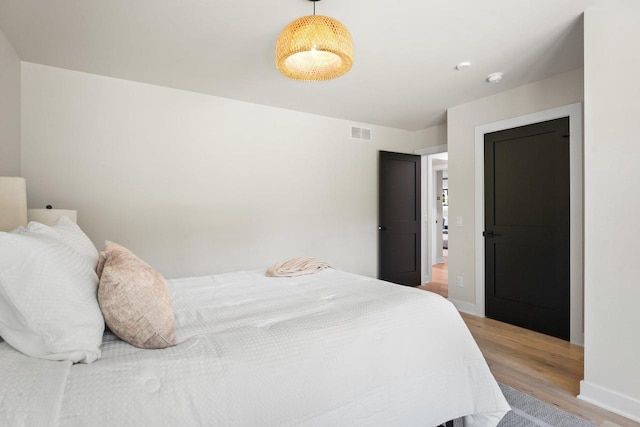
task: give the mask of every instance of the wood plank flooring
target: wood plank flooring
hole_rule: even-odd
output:
[[[580,381],[584,376],[584,348],[562,340],[498,321],[460,313],[479,346],[496,380],[594,423],[599,426],[607,421],[621,426],[640,426],[640,424],[575,398],[580,391]]]
[[[446,298],[448,298],[448,261],[445,256],[445,262],[433,265],[432,270],[432,282],[426,283],[418,287],[441,295]]]
[[[583,348],[560,339],[497,321],[461,313],[464,320],[479,346],[496,380],[578,416],[600,426],[607,422],[626,427],[640,426],[640,424],[575,398],[579,392],[579,383],[583,378],[583,369],[584,361]]]
[[[498,381],[576,415],[600,426],[609,426],[638,427],[640,424],[576,398],[579,393],[579,383],[583,379],[584,351],[582,347],[573,345],[566,341],[494,320],[461,313],[464,320],[485,357],[494,376]],[[444,263],[434,265],[432,271],[432,282],[420,286],[419,288],[448,297],[448,265],[446,257]]]

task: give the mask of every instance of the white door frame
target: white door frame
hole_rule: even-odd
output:
[[[431,263],[432,256],[431,239],[433,232],[430,228],[431,223],[429,213],[433,211],[433,194],[432,179],[433,175],[432,164],[428,160],[428,155],[448,152],[448,146],[446,144],[415,150],[414,154],[421,156],[421,214],[422,218],[421,225],[421,276],[424,283],[431,281],[432,268]]]
[[[476,292],[475,311],[478,316],[485,317],[485,259],[483,231],[485,222],[484,213],[484,134],[493,132],[569,116],[570,136],[569,140],[570,150],[570,292],[570,341],[575,344],[583,344],[583,228],[583,161],[582,112],[582,103],[577,103],[483,125],[475,127],[475,255]]]
[[[434,221],[430,221],[430,228],[429,230],[431,234],[430,247],[432,256],[431,261],[432,265],[443,262],[443,258],[437,256],[438,250],[438,232],[442,237],[442,230],[443,224]],[[448,165],[433,165],[432,161],[432,182],[431,180],[432,189],[431,208],[436,221],[441,218],[438,214],[438,209],[437,202],[441,205],[441,201],[438,201],[438,195],[436,192],[438,176],[438,172],[448,170]]]

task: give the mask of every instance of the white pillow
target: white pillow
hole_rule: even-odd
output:
[[[91,363],[100,356],[100,347],[104,330],[104,321],[97,302],[98,275],[86,256],[79,253],[60,239],[56,232],[49,227],[41,225],[28,228],[21,227],[9,233],[0,232],[0,334],[8,344],[27,355],[52,360],[69,360],[75,362]]]
[[[95,270],[99,258],[99,254],[96,248],[86,234],[82,231],[78,225],[66,216],[61,216],[52,227],[33,221],[26,226],[29,231],[48,232],[43,230],[54,230],[57,234],[58,238],[72,248],[85,257]]]

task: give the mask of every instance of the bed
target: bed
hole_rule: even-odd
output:
[[[108,331],[98,334],[99,358],[84,363],[27,356],[10,345],[4,324],[6,342],[0,342],[0,425],[13,426],[434,426],[462,417],[466,426],[495,426],[509,408],[478,347],[452,304],[436,294],[332,269],[297,277],[266,277],[265,269],[167,281],[175,322],[175,345],[161,350],[135,348]],[[9,233],[0,233],[0,252],[16,257],[14,247],[5,243],[16,237]],[[8,277],[0,259],[0,298],[12,284]],[[64,244],[54,242],[85,262],[89,262]],[[36,224],[35,231],[52,233],[46,226]],[[45,289],[53,293],[50,282]]]

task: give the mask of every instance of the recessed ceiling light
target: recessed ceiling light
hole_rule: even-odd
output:
[[[455,68],[457,69],[456,70],[460,71],[468,69],[471,67],[471,62],[467,61],[465,61],[458,63]]]
[[[499,72],[495,72],[497,73],[492,73],[487,76],[487,82],[492,83],[498,83],[502,80],[503,76],[503,73]]]

